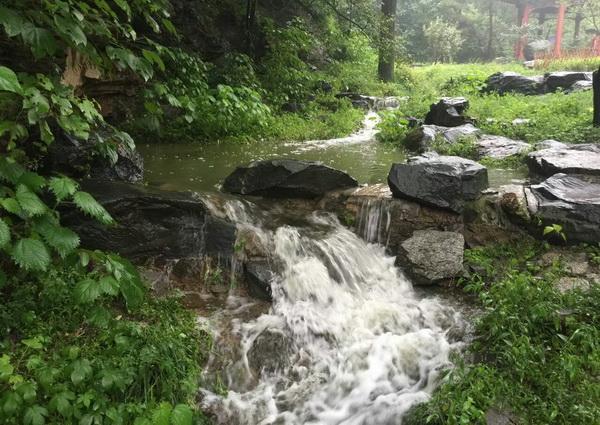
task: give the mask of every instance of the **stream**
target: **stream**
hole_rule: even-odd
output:
[[[201,406],[221,425],[401,425],[403,415],[414,405],[427,400],[437,384],[440,373],[451,366],[450,353],[464,346],[469,333],[462,306],[448,298],[415,289],[385,250],[386,229],[381,211],[373,211],[368,207],[358,226],[360,236],[343,226],[334,215],[323,212],[304,213],[233,198],[212,206],[237,225],[239,230],[251,230],[277,272],[271,281],[273,304],[261,306],[256,300],[230,293],[223,307],[200,317],[198,321],[214,335],[215,351],[205,371],[200,392]],[[347,138],[310,142],[189,145],[143,145],[139,147],[145,159],[148,184],[165,189],[216,192],[223,180],[236,166],[254,160],[281,157],[321,161],[330,166],[347,171],[361,183],[385,183],[391,163],[407,160],[401,151],[375,141],[377,117],[369,113],[361,131]],[[521,175],[510,170],[490,170],[490,185],[507,183]]]

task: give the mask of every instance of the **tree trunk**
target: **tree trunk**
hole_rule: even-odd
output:
[[[600,127],[600,68],[598,71],[594,72],[593,77],[593,88],[594,118],[593,122],[595,127]]]
[[[581,12],[578,12],[575,17],[574,39],[574,42],[576,42],[579,40],[581,29],[581,24],[583,20],[583,16]]]
[[[382,81],[389,82],[393,81],[394,75],[395,51],[395,25],[397,4],[397,0],[382,0],[381,19],[380,24],[379,57],[378,73],[379,77]]]

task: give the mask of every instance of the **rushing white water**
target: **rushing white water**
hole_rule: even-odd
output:
[[[238,357],[225,368],[226,384],[230,389],[225,398],[203,388],[203,408],[214,413],[219,424],[256,425],[276,424],[287,425],[393,425],[401,424],[402,416],[412,405],[426,400],[434,388],[440,371],[449,365],[448,355],[455,344],[448,341],[449,330],[462,326],[458,313],[432,298],[421,298],[415,295],[411,284],[394,265],[394,258],[386,255],[384,247],[366,242],[342,226],[332,214],[316,213],[294,226],[273,224],[272,220],[260,230],[281,272],[272,282],[273,302],[270,311],[249,322],[233,321],[233,332],[239,342]],[[241,203],[229,207],[229,216],[244,221],[241,225],[258,229],[256,216],[250,221]]]

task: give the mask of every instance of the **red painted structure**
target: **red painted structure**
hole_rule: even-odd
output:
[[[517,21],[519,26],[524,29],[529,23],[533,13],[539,13],[540,23],[545,19],[547,14],[555,14],[557,18],[553,54],[554,58],[562,55],[562,47],[564,36],[565,19],[570,4],[571,5],[576,1],[552,0],[504,0],[505,2],[513,4],[517,7],[518,13]],[[515,49],[515,57],[519,60],[525,60],[525,49],[527,45],[527,36],[523,36],[516,42]],[[596,54],[600,55],[600,35],[594,38],[592,42],[591,51]]]

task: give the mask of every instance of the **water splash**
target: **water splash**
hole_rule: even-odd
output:
[[[366,242],[340,224],[334,216],[324,213],[315,213],[304,222],[281,226],[263,233],[276,260],[280,265],[280,274],[272,282],[273,302],[269,312],[249,321],[234,320],[232,330],[239,342],[237,357],[224,369],[229,391],[226,397],[202,388],[202,407],[215,415],[217,423],[237,425],[277,424],[282,425],[372,425],[399,424],[403,414],[415,404],[426,400],[435,387],[440,370],[449,366],[449,353],[458,343],[449,342],[447,334],[463,325],[457,312],[434,299],[417,297],[407,279],[394,265],[394,258],[387,256],[383,246]],[[379,237],[380,222],[387,223],[380,208],[378,217],[365,226],[366,232]],[[251,219],[254,229],[260,228],[255,216]]]
[[[362,201],[358,216],[357,233],[366,241],[370,243],[377,243],[387,247],[389,243],[391,219],[391,204],[387,199],[375,198],[368,198]]]

